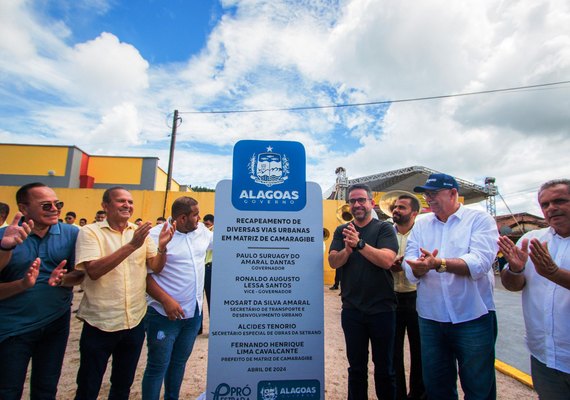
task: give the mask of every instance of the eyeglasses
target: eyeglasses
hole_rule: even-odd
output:
[[[63,208],[64,204],[64,202],[62,201],[54,201],[56,202],[51,202],[41,203],[40,206],[41,207],[43,211],[50,211],[54,206],[57,210],[61,210]]]
[[[450,190],[448,189],[439,189],[441,190],[431,191],[426,191],[422,194],[424,198],[425,199],[432,198],[436,197],[439,193],[445,190]]]
[[[366,198],[360,197],[362,198],[357,198],[349,199],[348,202],[349,204],[353,205],[357,202],[361,205],[365,204],[368,199]]]

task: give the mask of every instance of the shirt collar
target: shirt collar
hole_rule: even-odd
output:
[[[563,240],[570,239],[570,237],[567,237],[565,238],[556,233],[556,232],[553,227],[548,227],[548,231],[551,236],[551,237],[556,238],[560,240]]]
[[[117,231],[110,227],[110,226],[106,218],[105,220],[100,222],[95,222],[102,228],[106,228],[113,231]],[[125,229],[125,230],[129,230],[131,229],[135,230],[139,227],[137,225],[131,222],[128,222],[127,226]]]
[[[50,227],[48,230],[48,234],[53,235],[57,235],[61,234],[61,228],[60,224],[63,224],[59,222],[58,223],[51,226]]]
[[[454,213],[449,216],[446,222],[444,222],[438,219],[436,215],[432,211],[432,223],[435,222],[439,222],[439,223],[443,224],[450,221],[451,219],[456,218],[460,220],[463,218],[465,211],[465,207],[460,202],[459,206],[460,206]]]

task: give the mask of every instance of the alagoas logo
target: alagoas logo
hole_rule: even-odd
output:
[[[269,381],[266,385],[262,385],[259,390],[259,394],[258,398],[262,400],[277,400],[278,396],[278,388],[274,386],[273,387]]]
[[[257,400],[316,400],[320,399],[320,382],[317,380],[275,380],[273,381],[262,381],[258,382],[258,393]]]
[[[232,203],[238,210],[291,211],[298,211],[304,208],[306,202],[305,151],[303,145],[297,142],[277,141],[241,141],[235,144],[234,151],[232,193]]]
[[[273,185],[281,184],[288,179],[289,167],[289,161],[286,154],[283,155],[272,152],[273,148],[269,146],[266,151],[257,155],[253,154],[248,165],[250,172],[250,178],[256,182],[270,187]]]

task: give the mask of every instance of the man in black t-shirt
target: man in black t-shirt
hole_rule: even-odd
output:
[[[355,184],[348,188],[348,200],[354,220],[337,228],[329,251],[329,264],[334,270],[343,266],[342,283],[342,311],[341,318],[345,339],[349,365],[348,372],[348,400],[368,399],[367,367],[369,342],[372,347],[372,357],[374,364],[374,372],[375,388],[378,399],[395,399],[395,373],[393,367],[393,352],[395,332],[395,315],[396,299],[394,293],[393,277],[390,271],[398,250],[397,240],[394,230],[390,224],[373,219],[371,213],[375,204],[369,187],[364,184]]]

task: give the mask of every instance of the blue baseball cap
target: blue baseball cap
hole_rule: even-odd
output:
[[[413,190],[418,193],[429,191],[435,191],[443,189],[459,189],[457,182],[454,177],[446,174],[436,173],[438,174],[431,174],[426,181],[425,185],[421,186],[416,186]]]

